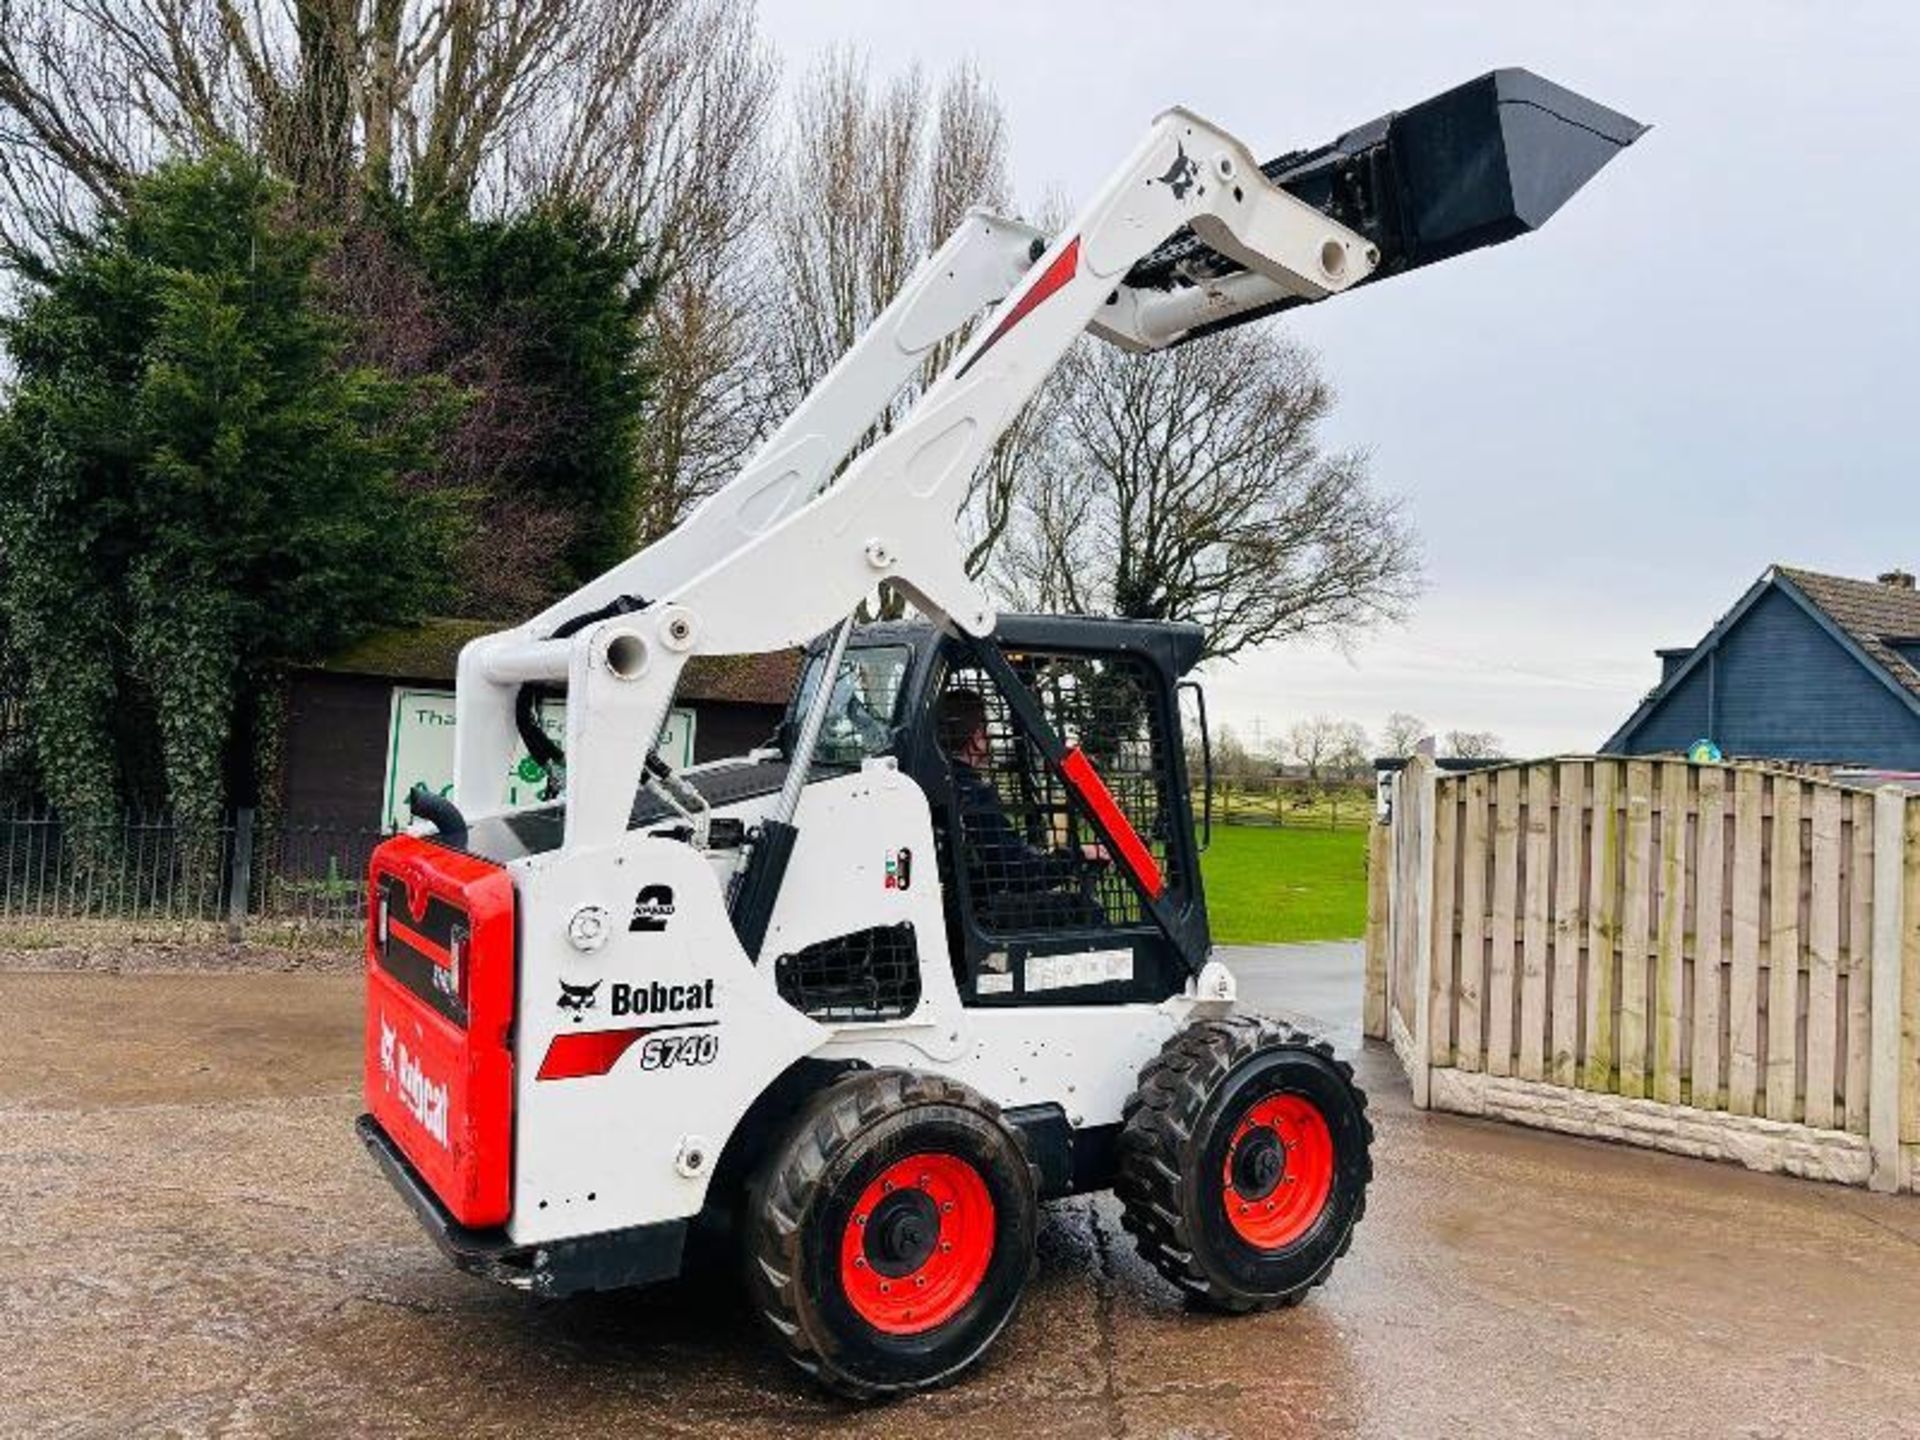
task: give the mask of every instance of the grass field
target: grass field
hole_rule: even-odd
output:
[[[1201,859],[1213,938],[1220,943],[1261,943],[1360,938],[1365,929],[1367,836],[1365,827],[1337,830],[1215,825],[1211,846]]]

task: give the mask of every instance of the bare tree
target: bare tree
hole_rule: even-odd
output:
[[[33,253],[98,207],[115,205],[129,179],[167,155],[193,155],[222,142],[260,154],[310,202],[336,204],[365,189],[406,194],[418,203],[462,207],[480,195],[511,203],[531,168],[554,188],[581,194],[642,173],[635,156],[679,156],[690,147],[685,134],[740,106],[737,34],[752,21],[740,0],[252,0],[0,0],[0,184],[9,199],[6,237],[18,252]],[[685,190],[703,167],[655,163],[652,194]]]
[[[1442,753],[1447,757],[1466,760],[1484,760],[1504,758],[1503,744],[1498,735],[1487,731],[1450,730],[1442,739]]]
[[[334,210],[360,193],[398,193],[417,204],[502,212],[536,204],[581,203],[617,229],[647,237],[657,299],[646,318],[658,380],[640,459],[650,482],[639,541],[665,531],[733,469],[754,436],[752,331],[758,302],[749,255],[763,218],[774,73],[748,0],[281,0],[0,0],[0,236],[18,258],[38,251],[97,207],[114,208],[128,180],[158,160],[227,143],[261,154],[310,205]]]
[[[771,399],[784,411],[806,394],[895,296],[924,255],[946,238],[968,206],[1005,204],[1005,126],[997,101],[975,72],[964,66],[952,72],[934,97],[917,67],[878,83],[857,53],[844,50],[831,54],[802,80],[796,94],[768,235],[778,292],[772,301],[766,357]],[[952,345],[927,367],[936,370]]]
[[[1408,712],[1396,711],[1387,717],[1380,736],[1381,754],[1391,757],[1404,757],[1413,754],[1422,739],[1431,733],[1423,719]]]
[[[1274,768],[1271,760],[1249,748],[1230,724],[1222,723],[1212,737],[1213,765],[1216,778],[1243,783],[1252,780],[1271,776]],[[1197,749],[1199,737],[1195,734],[1189,738],[1194,748],[1189,757],[1190,772],[1197,775],[1201,768]]]
[[[644,544],[673,528],[695,504],[730,477],[754,442],[761,422],[756,345],[768,288],[759,278],[772,163],[765,135],[773,120],[775,68],[760,41],[750,0],[678,0],[651,35],[615,30],[613,53],[582,76],[591,91],[553,116],[550,137],[531,128],[512,160],[514,187],[530,196],[578,202],[648,240],[658,288],[647,322],[656,377],[640,459],[649,481],[637,542]]]
[[[759,341],[755,315],[757,289],[749,269],[730,264],[746,245],[730,242],[709,253],[694,255],[662,280],[656,304],[647,321],[655,370],[653,395],[641,441],[641,461],[648,483],[636,543],[643,545],[674,529],[694,506],[733,476],[760,434],[763,403],[753,363]]]
[[[1366,734],[1357,723],[1322,715],[1317,715],[1294,723],[1286,732],[1281,747],[1284,756],[1306,769],[1309,781],[1317,786],[1327,774],[1348,775],[1365,763]]]
[[[1055,431],[1031,452],[1032,465],[994,567],[1001,588],[1017,602],[1042,608],[1194,621],[1206,628],[1208,656],[1226,656],[1263,643],[1314,634],[1341,636],[1402,614],[1418,588],[1418,549],[1399,502],[1374,489],[1364,454],[1322,451],[1316,433],[1334,401],[1310,351],[1270,333],[1241,330],[1162,353],[1138,356],[1082,340],[1059,372],[1060,392],[1045,406]]]
[[[971,66],[957,66],[933,91],[917,68],[878,82],[856,52],[840,51],[823,60],[799,85],[767,235],[776,292],[769,298],[762,363],[767,425],[789,411],[861,335],[928,254],[946,240],[970,207],[1006,208],[1006,123],[996,96]],[[1013,424],[975,474],[963,512],[970,573],[979,573],[1007,520],[1023,475],[1025,447],[1042,439],[1042,428],[1023,417]],[[965,329],[938,346],[857,448],[886,433],[950,360],[970,331]]]
[[[1343,779],[1350,779],[1368,772],[1371,760],[1368,737],[1364,728],[1355,721],[1342,722],[1335,746],[1332,762]]]

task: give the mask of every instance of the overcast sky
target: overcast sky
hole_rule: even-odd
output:
[[[862,46],[879,70],[972,58],[997,91],[1009,116],[1016,192],[1030,205],[1051,187],[1082,201],[1165,105],[1183,103],[1236,132],[1263,156],[1310,144],[1501,65],[1522,65],[1654,126],[1538,233],[1279,320],[1319,351],[1341,398],[1329,439],[1371,449],[1378,481],[1409,498],[1424,544],[1428,588],[1411,625],[1370,635],[1347,656],[1302,646],[1263,652],[1208,677],[1215,712],[1270,739],[1295,717],[1325,711],[1377,728],[1389,710],[1409,709],[1437,728],[1493,729],[1515,754],[1591,749],[1605,738],[1655,679],[1654,647],[1694,642],[1771,562],[1863,576],[1920,564],[1913,409],[1919,324],[1920,4],[1556,4],[1184,5],[1123,0],[944,3],[764,0],[763,20],[791,73],[834,44]]]

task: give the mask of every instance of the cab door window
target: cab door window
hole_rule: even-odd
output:
[[[1006,703],[984,671],[961,663],[950,668],[934,699],[935,730],[951,784],[952,812],[945,859],[959,872],[974,926],[990,937],[1103,931],[1149,923],[1136,889],[1104,853],[1080,803],[1019,730]],[[1175,853],[1169,845],[1168,765],[1164,722],[1150,668],[1131,657],[1028,653],[1008,657],[1062,739],[1084,751],[1158,862],[1171,890],[1179,888]]]

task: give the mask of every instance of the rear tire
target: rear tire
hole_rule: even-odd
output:
[[[1015,1314],[1035,1262],[1038,1178],[1022,1136],[1003,1122],[996,1106],[966,1086],[944,1078],[901,1070],[859,1072],[824,1088],[802,1111],[748,1186],[744,1235],[748,1288],[777,1342],[796,1365],[832,1390],[860,1400],[896,1395],[947,1383],[982,1356]]]
[[[1364,1096],[1329,1044],[1253,1016],[1196,1022],[1172,1037],[1142,1072],[1138,1087],[1125,1106],[1116,1193],[1123,1205],[1123,1227],[1135,1235],[1142,1257],[1201,1304],[1235,1313],[1298,1303],[1350,1246],[1353,1228],[1364,1214],[1372,1137]]]

